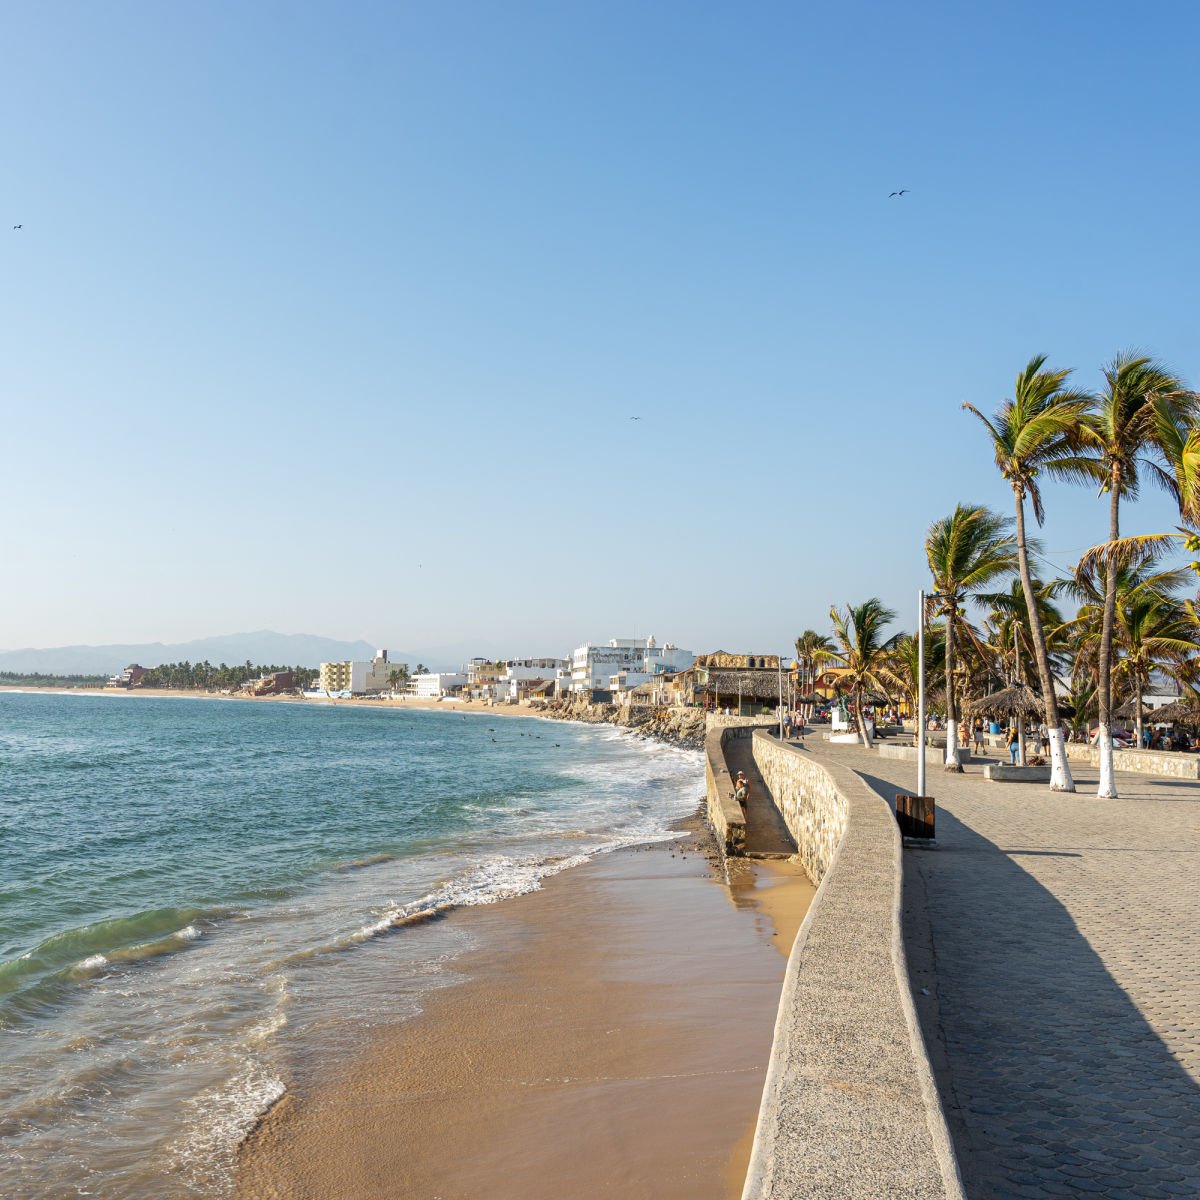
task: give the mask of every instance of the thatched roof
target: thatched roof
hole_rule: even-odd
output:
[[[727,696],[741,695],[745,698],[779,700],[780,686],[777,672],[773,670],[724,670],[711,668],[707,670],[708,681],[705,689]],[[786,696],[786,685],[783,694]]]
[[[1195,725],[1200,723],[1200,711],[1186,699],[1177,700],[1154,710],[1144,706],[1143,712],[1144,720],[1150,723],[1168,722]]]
[[[1044,706],[1039,695],[1025,684],[1016,684],[997,692],[973,698],[965,702],[965,707],[970,716],[1001,717],[1035,717],[1044,715]]]

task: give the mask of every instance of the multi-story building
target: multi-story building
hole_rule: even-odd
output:
[[[570,690],[577,692],[609,689],[612,678],[625,672],[626,680],[632,679],[631,686],[658,675],[686,669],[695,661],[695,655],[690,651],[681,649],[668,642],[660,646],[651,635],[646,639],[612,639],[605,645],[583,644],[572,653]]]
[[[436,699],[460,693],[468,681],[467,673],[429,672],[413,676],[409,683],[409,694],[420,699]]]
[[[517,701],[525,699],[535,684],[554,680],[559,672],[569,668],[568,660],[556,658],[529,658],[502,660],[476,658],[466,665],[468,693],[474,698]]]
[[[322,690],[331,693],[347,692],[353,695],[365,695],[378,694],[396,687],[400,678],[407,678],[407,664],[389,661],[387,650],[380,649],[371,661],[352,661],[321,663],[319,685]]]

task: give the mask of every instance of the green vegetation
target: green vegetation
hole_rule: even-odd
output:
[[[108,676],[100,675],[85,675],[81,674],[61,675],[38,672],[19,673],[15,672],[0,672],[0,686],[20,686],[58,688],[86,688],[103,686]]]
[[[933,581],[930,615],[939,618],[928,631],[925,670],[943,674],[944,686],[930,697],[954,735],[960,706],[1016,684],[1035,684],[1049,737],[1052,790],[1074,791],[1061,734],[1059,695],[1081,734],[1099,725],[1100,797],[1116,797],[1110,729],[1116,718],[1132,718],[1140,741],[1143,727],[1143,698],[1157,675],[1172,680],[1181,689],[1184,709],[1200,728],[1200,597],[1183,595],[1200,571],[1200,558],[1181,569],[1163,569],[1158,562],[1170,550],[1200,554],[1200,397],[1160,364],[1144,355],[1123,352],[1103,368],[1103,388],[1094,394],[1068,388],[1069,371],[1047,369],[1045,356],[1034,356],[1017,376],[1013,397],[988,416],[971,404],[962,405],[984,425],[997,468],[1013,492],[1013,519],[963,504],[931,525],[924,545]],[[799,675],[853,694],[856,709],[881,697],[915,706],[917,651],[914,637],[899,633],[884,641],[882,629],[893,616],[876,600],[830,612],[838,649],[831,656],[817,648],[828,642],[809,630],[796,641]],[[1030,560],[1041,557],[1040,545],[1025,533],[1026,501],[1039,527],[1045,519],[1043,489],[1048,479],[1099,488],[1098,499],[1107,493],[1108,539],[1084,553],[1067,578],[1038,579]],[[1163,488],[1177,503],[1180,523],[1176,531],[1121,537],[1120,501],[1135,501],[1145,479]],[[1065,594],[1077,602],[1076,615],[1066,618],[1055,603]],[[858,710],[861,737],[867,742],[866,723]],[[947,768],[954,769],[957,757],[948,747]],[[838,663],[841,670],[818,670],[827,663]]]
[[[238,688],[263,675],[292,670],[296,687],[306,687],[314,683],[320,675],[317,669],[298,666],[252,664],[248,659],[244,664],[232,666],[222,663],[216,666],[206,661],[192,664],[188,662],[170,663],[147,669],[137,686],[142,689],[165,688],[192,690],[219,691]]]

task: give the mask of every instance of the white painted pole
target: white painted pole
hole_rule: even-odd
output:
[[[784,720],[782,664],[782,656],[777,661],[778,685],[778,690],[779,696],[777,710],[779,722],[779,739],[781,743],[784,741]]]
[[[918,701],[916,745],[918,749],[917,770],[917,797],[925,796],[926,781],[925,730],[926,721],[925,708],[925,594],[921,589],[919,595],[918,636]]]

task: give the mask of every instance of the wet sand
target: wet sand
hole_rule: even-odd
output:
[[[620,852],[548,880],[544,890],[496,906],[456,912],[446,919],[470,922],[481,948],[455,964],[469,981],[433,994],[420,1017],[380,1030],[368,1054],[355,1061],[321,1066],[318,1081],[293,1088],[242,1147],[237,1195],[243,1200],[345,1197],[427,1200],[530,1200],[621,1196],[630,1200],[733,1200],[740,1195],[763,1084],[786,958],[813,889],[797,863],[737,864],[727,885],[693,838],[672,845]]]

